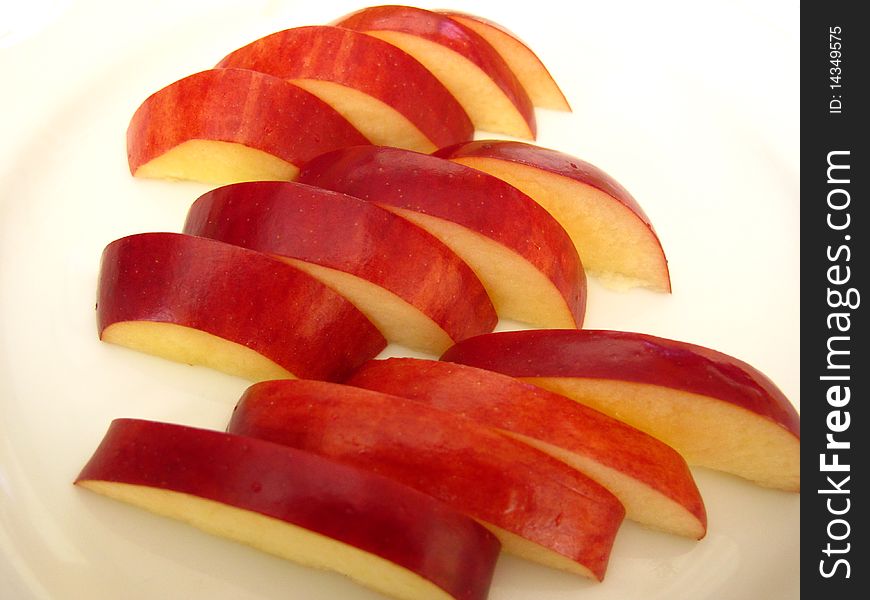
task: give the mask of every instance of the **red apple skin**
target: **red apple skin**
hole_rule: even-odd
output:
[[[520,113],[528,125],[532,138],[536,137],[536,123],[533,105],[527,93],[500,54],[480,35],[445,14],[408,6],[387,5],[364,8],[339,19],[333,24],[346,28],[362,31],[388,30],[414,35],[442,45],[458,53],[476,65],[494,81]]]
[[[497,316],[485,290],[473,271],[454,253],[428,232],[370,202],[325,189],[293,182],[249,182],[221,187],[202,195],[191,207],[184,228],[185,233],[217,239],[263,252],[300,259],[353,274],[384,287],[418,308],[442,327],[452,339],[458,340],[491,331],[497,323]]]
[[[251,385],[242,396],[231,418],[228,431],[293,446],[383,474],[431,495],[466,514],[512,532],[588,567],[598,579],[603,578],[613,541],[625,510],[610,492],[568,466],[539,451],[466,419],[407,399],[340,384],[299,380],[274,380]]]
[[[343,148],[317,157],[302,168],[296,181],[338,191],[381,204],[413,210],[454,222],[486,236],[517,252],[548,277],[564,298],[577,327],[582,326],[586,303],[586,279],[580,259],[568,234],[550,214],[533,200],[512,186],[497,178],[472,168],[433,156],[395,148],[368,145]]]
[[[131,484],[190,494],[287,522],[338,540],[409,569],[461,600],[485,600],[500,547],[496,538],[479,524],[425,495],[389,479],[292,448],[260,440],[186,426],[135,419],[117,419],[112,422],[102,442],[76,479],[76,483],[94,480]]]
[[[144,233],[121,238],[108,245],[102,256],[98,287],[97,318],[99,335],[112,323],[128,321],[149,321],[173,323],[201,330],[251,348],[299,377],[318,379],[341,379],[361,364],[377,355],[386,345],[386,341],[370,321],[348,301],[309,275],[271,256],[218,241],[175,233]]]
[[[341,115],[330,106],[312,94],[282,79],[253,71],[238,69],[213,69],[191,75],[173,83],[148,97],[134,114],[127,130],[128,164],[133,175],[140,167],[186,141],[197,139],[238,143],[262,151],[298,166],[303,162],[323,152],[348,145],[369,143],[367,139]]]
[[[639,333],[604,330],[529,330],[486,334],[462,341],[446,351],[441,360],[469,365],[517,377],[568,377],[618,380],[666,387],[721,399],[775,422],[800,438],[800,418],[792,404],[770,379],[749,364],[715,350],[692,344]]]
[[[591,458],[613,469],[637,479],[683,506],[706,528],[706,509],[686,462],[675,450],[656,439],[624,423],[563,396],[499,373],[456,363],[410,358],[391,358],[369,361],[352,374],[345,384],[408,398],[438,409],[462,415],[485,425],[527,436]]]
[[[652,224],[642,208],[628,191],[618,182],[604,171],[594,165],[563,152],[527,143],[507,140],[476,140],[457,144],[439,149],[433,155],[447,159],[470,157],[481,157],[497,159],[520,164],[536,168],[571,179],[598,189],[617,200],[637,216],[652,231]]]
[[[501,32],[512,38],[527,49],[530,55],[534,56],[541,68],[548,75],[560,100],[553,105],[536,104],[534,94],[529,92],[528,88],[524,86],[534,106],[572,112],[570,105],[555,80],[549,72],[547,68],[536,54],[521,40],[519,36],[502,25],[491,20],[480,16],[460,11],[444,9],[440,9],[436,11],[448,16],[464,25],[468,22],[475,22],[481,25]],[[511,66],[510,62],[506,60],[507,65],[514,70]],[[474,30],[473,26],[468,28]]]
[[[566,153],[528,143],[505,140],[477,140],[453,145],[439,149],[432,155],[447,159],[476,158],[490,158],[523,165],[534,168],[584,184],[599,190],[617,201],[632,213],[649,230],[664,257],[664,250],[649,218],[630,192],[611,176],[596,166]],[[663,284],[666,292],[670,293],[671,289],[670,277],[666,265]]]
[[[280,31],[257,40],[233,52],[220,61],[216,67],[244,68],[262,72],[284,79],[313,79],[334,82],[365,92],[393,108],[410,120],[437,147],[472,139],[475,130],[465,110],[437,78],[413,57],[391,44],[358,31],[330,26],[306,26]]]

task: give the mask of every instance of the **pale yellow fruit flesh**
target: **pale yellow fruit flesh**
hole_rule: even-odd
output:
[[[370,35],[377,37],[398,47],[415,58],[435,75],[453,95],[466,111],[476,129],[509,135],[525,139],[535,139],[528,124],[514,105],[497,84],[479,67],[458,53],[438,43],[410,34],[391,31],[367,31]]]
[[[571,111],[570,107],[564,95],[538,56],[523,43],[513,36],[495,27],[471,18],[451,14],[452,18],[473,30],[491,44],[502,57],[514,73],[529,96],[534,106],[542,108],[564,111]]]
[[[292,373],[250,348],[203,331],[171,323],[146,321],[122,321],[106,327],[100,336],[103,341],[185,364],[203,366],[254,381],[296,378]]]
[[[331,106],[352,124],[373,144],[397,147],[425,153],[430,153],[437,149],[436,145],[430,140],[406,117],[385,103],[361,91],[334,82],[308,79],[292,79],[291,82],[318,97]]]
[[[201,497],[170,490],[131,484],[93,480],[78,481],[80,486],[97,493],[191,525],[210,534],[243,543],[265,552],[306,566],[338,572],[369,588],[401,600],[449,600],[453,597],[431,582],[410,571],[387,560],[324,535],[284,521]]]
[[[554,285],[543,273],[517,253],[485,236],[453,222],[411,210],[382,205],[386,209],[416,224],[433,235],[449,247],[467,263],[481,281],[500,317],[519,321],[543,328],[577,328],[569,309],[565,299]]]
[[[616,496],[624,506],[627,518],[653,529],[694,539],[701,539],[706,533],[706,526],[683,506],[646,483],[588,457],[542,441],[512,432],[502,431],[506,435],[513,437],[550,455],[571,466],[600,484]]]
[[[590,578],[595,579],[594,574],[585,566],[569,558],[520,536],[481,520],[481,524],[488,528],[499,540],[505,553],[539,564],[552,568]]]
[[[221,185],[249,181],[272,180],[294,180],[300,169],[295,165],[263,151],[232,142],[194,139],[186,141],[163,154],[140,166],[134,173],[135,177],[181,180],[190,180]]]
[[[677,450],[690,465],[701,466],[733,474],[763,486],[790,491],[800,491],[800,440],[793,434],[770,420],[729,402],[706,396],[654,385],[620,381],[563,377],[527,377],[526,381],[566,396],[623,421],[657,438]]]
[[[300,260],[282,257],[283,260],[308,273],[352,302],[375,326],[387,340],[417,350],[435,355],[439,355],[455,342],[437,323],[415,307],[390,291],[369,281],[345,272]]]
[[[634,212],[608,194],[592,186],[515,162],[481,157],[463,157],[450,160],[484,171],[509,183],[531,197],[551,214],[565,229],[574,243],[587,274],[600,278],[605,285],[619,289],[646,287],[656,291],[670,291],[670,285],[666,257],[655,234]]]

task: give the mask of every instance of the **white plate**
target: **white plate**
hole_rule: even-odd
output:
[[[133,180],[127,170],[123,137],[130,116],[147,94],[179,78],[212,65],[227,52],[269,32],[290,26],[326,22],[362,4],[249,1],[147,2],[131,8],[117,2],[53,2],[0,4],[0,69],[3,79],[0,105],[0,585],[2,598],[181,599],[373,599],[377,596],[335,575],[308,570],[74,488],[71,483],[114,417],[141,417],[222,429],[245,382],[201,369],[182,366],[97,342],[94,318],[94,294],[100,251],[110,240],[139,231],[179,230],[188,204],[206,188],[199,185]],[[587,326],[641,331],[710,346],[750,362],[769,375],[799,407],[798,13],[785,3],[666,2],[571,3],[536,1],[526,6],[501,1],[461,3],[461,8],[499,21],[527,39],[562,84],[575,110],[571,115],[539,112],[540,144],[566,151],[603,167],[633,192],[655,223],[670,260],[674,293],[670,297],[637,291],[620,295],[591,283]],[[508,558],[500,562],[491,593],[493,600],[798,598],[799,495],[763,490],[721,474],[695,471],[709,511],[709,535],[698,544],[626,525],[618,537],[605,583],[595,584]]]

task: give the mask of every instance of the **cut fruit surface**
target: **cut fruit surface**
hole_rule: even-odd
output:
[[[447,245],[471,267],[483,283],[499,316],[529,323],[542,327],[578,327],[582,325],[586,299],[586,279],[580,259],[567,233],[549,213],[523,193],[497,178],[471,168],[429,155],[393,148],[370,146],[356,146],[327,153],[307,162],[296,181],[349,194],[375,203],[419,225]]]
[[[490,527],[500,537],[504,550],[544,564],[599,579],[603,577],[613,541],[625,510],[613,495],[590,479],[544,453],[462,417],[403,398],[350,386],[312,381],[286,380],[259,383],[248,388],[234,411],[228,431],[290,445],[386,475],[441,500]]]
[[[353,302],[378,328],[388,340],[436,355],[456,341],[493,330],[497,315],[482,284],[472,270],[452,250],[424,230],[378,206],[355,197],[300,183],[275,181],[245,183],[221,187],[203,195],[191,206],[184,228],[185,233],[207,237],[279,256],[328,285]]]
[[[536,126],[533,105],[522,85],[499,53],[482,37],[471,29],[441,13],[405,6],[377,6],[363,9],[337,20],[336,25],[370,34],[398,47],[415,58],[437,77],[465,109],[476,129],[528,139],[536,139]]]
[[[662,440],[682,454],[689,464],[725,471],[765,486],[791,491],[800,490],[800,418],[792,404],[769,378],[747,363],[709,348],[637,333],[588,330],[539,331],[490,333],[460,342],[442,355],[442,360],[467,364],[521,378],[600,410]]]
[[[479,524],[414,490],[383,477],[284,446],[225,433],[178,425],[131,419],[115,419],[96,451],[74,482],[78,486],[189,524],[205,531],[308,566],[337,571],[372,589],[401,600],[485,600],[499,549],[498,541]]]
[[[102,341],[189,365],[200,365],[254,381],[295,378],[293,373],[249,347],[188,326],[173,323],[149,321],[122,321],[106,326],[101,335]]]
[[[368,143],[367,139],[332,107],[303,89],[279,78],[253,71],[238,69],[212,69],[186,77],[158,91],[145,100],[132,117],[127,133],[127,148],[130,171],[134,176],[194,180],[210,183],[231,183],[237,181],[294,177],[301,162],[328,150],[354,144]]]
[[[570,112],[571,108],[563,93],[540,58],[516,35],[497,23],[476,15],[446,10],[439,11],[474,31],[492,45],[505,61],[514,73],[527,93],[533,105],[537,107]]]
[[[623,288],[641,286],[668,293],[671,289],[668,265],[662,246],[648,217],[630,193],[614,179],[597,167],[565,153],[521,142],[494,140],[480,140],[441,149],[435,155],[484,171],[505,181],[527,194],[547,210],[568,232],[588,273],[599,277],[610,286]]]
[[[656,529],[696,539],[702,538],[706,531],[706,514],[703,502],[685,460],[673,449],[645,433],[570,399],[502,374],[455,363],[407,358],[368,361],[344,383],[404,397],[472,419],[531,445],[569,464],[609,489],[626,506],[626,517]]]
[[[134,173],[135,177],[165,179],[192,180],[208,183],[228,183],[261,180],[292,180],[298,175],[299,166],[258,149],[233,142],[199,139],[192,139],[183,142],[139,167]]]
[[[172,233],[149,233],[124,237],[108,245],[102,256],[97,297],[97,326],[101,339],[179,361],[203,365],[254,380],[291,375],[309,378],[339,379],[382,350],[387,342],[374,326],[354,305],[308,274],[266,254],[204,238]]]
[[[471,139],[474,132],[470,119],[458,101],[429,70],[400,48],[362,32],[332,26],[309,26],[284,30],[261,38],[233,52],[220,61],[218,66],[251,69],[288,80],[316,95],[344,116],[373,143],[430,152],[439,147]]]

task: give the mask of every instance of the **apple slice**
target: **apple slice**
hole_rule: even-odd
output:
[[[463,165],[429,155],[393,148],[357,145],[324,154],[307,163],[300,172],[297,181],[353,195],[376,203],[424,228],[456,252],[472,268],[483,283],[500,316],[544,327],[580,327],[583,321],[586,297],[586,279],[579,257],[567,233],[544,209],[523,193],[495,177]]]
[[[414,57],[436,76],[462,105],[477,129],[528,139],[536,139],[536,124],[533,106],[526,91],[500,54],[486,40],[471,29],[443,14],[414,7],[390,5],[365,8],[336,20],[335,25],[367,33],[395,45]]]
[[[670,292],[671,288],[667,260],[659,240],[648,217],[628,191],[610,176],[595,166],[562,152],[520,142],[493,140],[481,140],[456,145],[439,150],[436,155],[489,173],[520,189],[549,211],[563,226],[571,237],[589,274],[598,276],[613,287],[647,287],[657,291]]]
[[[505,61],[514,73],[527,93],[533,105],[537,107],[570,112],[570,106],[561,90],[539,57],[516,35],[497,23],[479,16],[450,10],[438,10],[474,31],[492,45]]]
[[[543,564],[599,579],[604,575],[613,540],[624,515],[624,508],[610,492],[575,470],[532,447],[506,437],[471,420],[403,398],[350,386],[313,381],[281,381],[262,382],[246,389],[234,412],[227,431],[285,444],[378,472],[433,496],[487,525],[500,538],[504,550]]]
[[[116,419],[74,483],[80,487],[186,523],[217,536],[227,538],[304,565],[336,571],[389,596],[405,600],[485,600],[499,551],[498,540],[472,519],[451,510],[434,499],[384,477],[285,446],[216,431],[136,419]]]
[[[128,161],[131,173],[136,177],[186,179],[219,184],[239,181],[269,179],[289,180],[294,178],[302,162],[323,152],[348,145],[368,143],[367,139],[333,108],[312,94],[284,80],[261,73],[239,69],[213,69],[194,74],[169,85],[147,98],[134,114],[127,130]]]
[[[610,490],[625,505],[626,517],[652,528],[696,539],[702,538],[706,531],[706,510],[687,463],[676,451],[654,438],[620,421],[559,395],[508,376],[460,364],[410,358],[392,358],[385,360],[372,360],[365,364],[343,383],[419,401],[435,408],[463,415],[529,444],[574,467]]]
[[[586,404],[651,434],[680,452],[689,463],[731,473],[768,487],[792,491],[800,490],[800,418],[790,402],[771,380],[747,363],[705,347],[637,333],[588,330],[540,330],[487,334],[459,342],[442,356],[442,360],[466,364],[518,377]]]
[[[387,42],[354,30],[327,26],[309,26],[284,30],[261,38],[233,52],[219,62],[217,66],[250,69],[286,79],[310,92],[329,104],[345,117],[374,144],[396,146],[430,153],[439,147],[472,139],[474,129],[466,112],[454,97],[432,73],[406,52]]]
[[[491,331],[497,322],[497,316],[483,286],[468,266],[450,249],[421,228],[371,203],[352,196],[293,182],[250,182],[228,185],[206,193],[192,204],[183,232],[215,239],[279,256],[323,282],[353,302],[378,328],[387,339],[438,356],[455,341]]]
[[[180,362],[206,366],[252,380],[294,377],[340,379],[382,350],[387,342],[374,326],[354,305],[308,274],[268,255],[210,239],[172,233],[148,233],[129,236],[110,243],[103,252],[99,277],[97,309],[98,332],[102,340]]]

